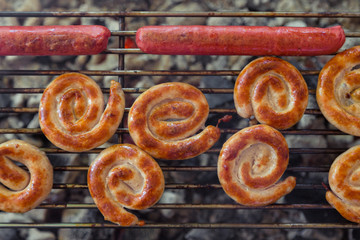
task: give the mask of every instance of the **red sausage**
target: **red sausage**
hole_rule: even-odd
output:
[[[303,27],[277,27],[255,26],[147,26],[139,28],[136,35],[136,44],[143,52],[152,54],[185,55],[278,55],[297,56],[301,55],[306,56],[329,54],[336,52],[343,44],[345,40],[345,35],[343,29],[339,26],[327,28]]]
[[[88,55],[97,54],[106,49],[111,32],[106,27],[97,25],[73,25],[69,26],[0,26],[0,56],[9,55]]]

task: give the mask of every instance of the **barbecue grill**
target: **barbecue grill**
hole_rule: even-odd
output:
[[[100,229],[104,228],[127,229],[183,229],[187,231],[191,229],[344,229],[359,229],[360,225],[346,221],[325,201],[325,193],[327,186],[327,174],[331,164],[337,155],[345,151],[347,147],[341,146],[334,148],[323,148],[315,145],[310,148],[290,147],[290,163],[285,175],[292,175],[297,177],[297,184],[294,190],[280,202],[264,207],[248,207],[239,205],[226,196],[218,181],[172,182],[171,173],[183,174],[191,179],[196,179],[195,175],[208,174],[216,177],[216,160],[222,145],[228,137],[239,130],[234,123],[240,120],[233,106],[219,108],[211,107],[209,120],[206,124],[216,124],[216,120],[225,115],[233,115],[233,120],[229,123],[220,124],[222,136],[219,142],[203,155],[209,155],[213,160],[207,165],[203,165],[200,160],[194,159],[179,161],[158,161],[165,174],[165,191],[182,191],[201,194],[215,194],[223,195],[223,201],[209,201],[199,202],[190,198],[181,203],[166,203],[160,202],[148,210],[133,212],[147,223],[143,226],[121,227],[106,221],[92,222],[62,222],[58,220],[51,222],[40,222],[34,223],[22,222],[10,223],[0,222],[0,228],[28,228],[49,229],[53,231],[64,228],[91,228]],[[237,70],[160,70],[156,69],[148,70],[127,70],[126,65],[126,55],[135,54],[143,54],[139,48],[125,48],[125,37],[135,37],[136,29],[127,29],[125,22],[126,18],[171,17],[203,17],[296,18],[330,18],[334,19],[355,18],[360,18],[360,13],[283,12],[163,12],[134,11],[130,12],[0,12],[0,17],[35,17],[39,18],[52,17],[62,18],[77,17],[117,18],[119,25],[119,29],[110,29],[112,33],[112,39],[119,42],[119,48],[109,48],[101,54],[116,54],[118,58],[118,70],[39,70],[35,69],[25,70],[18,70],[0,69],[0,79],[9,76],[55,76],[68,72],[79,72],[90,76],[113,76],[121,82],[127,96],[143,93],[147,88],[130,87],[130,77],[151,76],[164,76],[169,77],[169,82],[173,76],[201,76],[205,78],[209,76],[230,77],[235,80],[241,69]],[[201,214],[208,211],[243,214],[249,212],[256,212],[261,215],[271,212],[303,212],[307,216],[311,216],[307,222],[300,221],[296,222],[274,222],[263,220],[256,220],[240,221],[236,218],[224,221],[215,221],[208,219],[201,221],[184,222],[179,220],[155,221],[147,217],[151,214],[157,214],[163,210],[184,211]],[[98,211],[95,203],[87,203],[57,202],[50,199],[32,211],[40,209],[47,209],[57,213],[67,209],[87,209],[91,211]],[[316,135],[331,136],[343,136],[347,134],[333,128],[321,129],[305,129],[292,128],[280,131],[286,136],[311,136]],[[36,88],[17,88],[0,86],[0,94],[7,96],[18,94],[36,94],[41,95],[46,86]],[[34,114],[38,112],[38,107],[14,107],[0,106],[0,113],[3,117],[15,115]],[[41,128],[22,128],[0,127],[0,134],[21,134],[39,137],[43,136]],[[82,191],[84,195],[89,195],[86,182],[78,183],[66,183],[54,182],[54,189],[62,189],[69,193],[73,191]],[[54,172],[64,172],[86,174],[88,169],[88,165],[67,165],[65,161],[54,165]],[[234,88],[199,88],[210,99],[215,96],[221,94],[232,96]],[[111,143],[121,143],[128,139],[129,133],[124,119]],[[49,156],[50,160],[56,155],[68,156],[70,153],[49,145],[40,148]],[[321,68],[310,70],[299,69],[305,78],[316,78]],[[78,155],[81,157],[94,156],[104,149],[97,148]],[[304,115],[323,116],[318,108],[308,108]],[[346,38],[360,38],[360,32],[346,32]],[[309,94],[314,97],[315,93],[314,87],[309,87]],[[309,156],[307,162],[299,160],[301,155]],[[124,118],[125,120],[130,107],[127,102]],[[109,88],[101,88],[105,94],[109,94]],[[321,155],[322,161],[311,160],[311,155],[317,160]],[[254,124],[254,120],[249,120],[248,125]],[[320,178],[310,178],[316,174]],[[291,57],[295,62],[298,57]]]

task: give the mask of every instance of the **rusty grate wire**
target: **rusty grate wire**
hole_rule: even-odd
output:
[[[102,53],[107,54],[118,54],[118,70],[106,71],[75,70],[70,72],[77,72],[92,76],[116,76],[123,86],[126,82],[124,76],[237,76],[240,71],[224,70],[196,71],[138,70],[125,70],[125,54],[143,54],[140,49],[124,49],[124,39],[128,36],[134,36],[137,32],[126,30],[125,17],[259,17],[310,18],[360,18],[360,13],[340,13],[279,12],[150,12],[140,11],[138,12],[0,12],[0,17],[37,17],[41,18],[48,17],[111,17],[119,19],[119,30],[111,29],[112,36],[119,37],[119,48],[107,49]],[[151,222],[140,228],[219,228],[280,229],[313,229],[317,228],[326,229],[349,229],[360,228],[360,225],[349,223],[283,223],[267,224],[259,223],[255,224],[243,223],[155,223]],[[243,209],[250,210],[254,209],[269,210],[310,210],[314,209],[328,211],[333,209],[327,204],[298,203],[286,204],[274,204],[262,207],[248,207],[237,204],[189,204],[185,203],[173,204],[162,204],[158,203],[150,209],[167,209],[220,210]],[[63,223],[0,223],[0,228],[114,228],[123,228],[114,224],[108,223]],[[45,76],[60,75],[71,70],[6,70],[0,69],[0,76],[14,75],[33,76]],[[222,191],[220,184],[198,184],[166,183],[165,189]],[[43,203],[36,209],[96,209],[96,205],[92,203]],[[339,130],[319,129],[306,129],[296,130],[290,129],[281,131],[284,135],[346,135]],[[341,148],[290,148],[290,154],[340,154],[347,149]],[[216,166],[169,166],[160,164],[163,171],[168,172],[172,171],[187,172],[216,172]],[[329,170],[329,166],[318,166],[289,166],[286,172],[296,172],[307,173],[314,172],[325,173]],[[42,94],[45,88],[0,88],[0,94]],[[0,128],[0,134],[42,134],[41,129],[15,128]],[[0,114],[9,114],[36,113],[38,108],[0,107]],[[53,189],[80,190],[87,190],[87,184],[55,183]],[[321,191],[326,192],[322,184],[305,183],[297,184],[295,189]],[[55,166],[53,171],[80,171],[84,172],[88,171],[88,166]],[[202,92],[208,94],[232,94],[234,89],[214,88],[201,88]],[[64,154],[69,153],[61,149],[48,147],[40,149],[48,154]],[[236,114],[235,109],[212,108],[209,113]],[[129,94],[146,92],[145,88],[124,88],[124,93]],[[304,75],[315,76],[319,74],[320,70],[299,70]],[[119,137],[119,143],[123,134],[128,134],[128,129],[120,126],[116,133]],[[346,38],[360,38],[360,32],[346,32]],[[307,109],[304,114],[321,115],[320,109]],[[104,148],[98,148],[85,152],[85,154],[98,154]],[[223,129],[222,133],[234,134],[240,129]],[[221,149],[213,148],[204,154],[218,154]],[[309,94],[315,95],[315,89],[309,89]],[[109,93],[109,88],[102,88],[103,93]],[[129,228],[139,228],[138,225]],[[125,112],[129,111],[128,107]]]

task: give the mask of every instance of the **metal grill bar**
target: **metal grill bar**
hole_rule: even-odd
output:
[[[103,53],[108,54],[143,54],[145,53],[140,50],[141,49],[135,48],[127,48],[129,49],[124,48],[120,49],[122,48],[110,48],[105,50],[104,49]]]
[[[108,54],[144,54],[146,53],[142,51],[138,48],[111,48],[104,50],[103,53]],[[336,53],[326,54],[321,54],[323,55],[327,55],[332,56],[337,54],[340,52],[334,52]]]
[[[325,204],[274,204],[266,206],[257,207],[253,207],[236,204],[157,204],[148,209],[190,209],[207,210],[211,209],[213,210],[244,209],[269,210],[297,210],[301,209],[304,210],[308,210],[317,209],[324,210],[332,209],[331,205]],[[74,203],[70,204],[42,204],[37,207],[37,209],[95,209],[97,208],[96,204],[90,203]]]
[[[342,148],[329,149],[327,148],[289,148],[290,154],[338,154],[342,153],[348,149]],[[71,152],[68,152],[58,148],[40,148],[40,150],[41,150],[48,154],[71,154]],[[81,153],[93,154],[97,154],[101,152],[105,148],[97,148]],[[218,154],[220,151],[220,149],[214,148],[209,150],[205,153],[209,153]]]
[[[29,93],[34,93],[34,94],[38,93],[42,93],[46,89],[44,88],[30,88],[32,89],[24,88],[0,88],[0,94],[22,93],[31,94]],[[215,94],[233,94],[233,89],[219,88],[199,88],[202,92],[208,94],[208,93]],[[148,89],[146,88],[123,88],[124,93],[142,93]],[[110,93],[109,88],[104,88],[102,89],[103,93]],[[6,108],[0,108],[3,109],[8,109]]]
[[[136,32],[138,31],[111,31],[112,36],[126,36],[130,37],[132,36],[136,36]],[[360,33],[358,32],[347,32],[346,34],[345,32],[345,37],[351,38],[354,37],[360,37]]]
[[[208,228],[227,229],[231,229],[233,228],[240,229],[244,228],[249,229],[360,229],[360,224],[338,223],[299,223],[263,224],[237,223],[183,223],[179,224],[163,223],[148,223],[143,226],[131,226],[126,228],[160,228],[164,229],[169,228],[177,228],[181,229],[190,228],[197,228],[204,229]],[[125,228],[114,224],[108,223],[0,223],[0,228],[66,228]]]
[[[186,190],[193,189],[208,189],[206,190],[222,189],[222,186],[219,184],[180,184],[176,183],[178,184],[165,184],[165,188],[168,189],[182,189]],[[53,189],[88,189],[88,188],[87,184],[73,184],[68,183],[64,184],[55,184],[53,185]],[[320,184],[296,184],[295,189],[308,189],[325,190],[324,186]]]
[[[124,71],[125,67],[125,55],[123,54],[119,54],[118,57],[118,65],[117,70]],[[125,17],[121,17],[118,19],[119,23],[119,30],[123,31],[124,29],[125,31]],[[125,37],[122,36],[118,38],[119,47],[122,48],[126,47],[125,46]],[[118,80],[123,88],[124,86],[125,88],[125,75],[118,75]],[[118,134],[118,143],[122,143],[123,141],[123,136],[122,134]],[[124,125],[124,121],[121,121],[120,126],[121,127],[125,126]]]
[[[0,88],[0,94],[22,93],[31,94],[37,94],[42,93],[46,89],[42,88],[33,88],[29,89],[25,88]],[[233,94],[233,89],[217,88],[198,88],[205,94]],[[148,89],[146,88],[123,88],[124,93],[132,93],[130,94],[138,93],[142,93]],[[315,95],[316,91],[315,89],[309,89],[309,94]],[[104,88],[102,89],[103,93],[109,93],[109,88]],[[0,108],[3,109],[8,109],[6,108]]]
[[[70,72],[76,72],[81,73],[86,75],[99,76],[161,76],[236,76],[240,74],[240,70],[235,71],[233,70],[194,70],[184,71],[162,70],[118,70],[106,71],[84,70],[78,70],[80,71],[72,70],[0,70],[0,75],[54,75],[59,75]],[[318,70],[301,70],[301,75],[318,75],[320,71]]]
[[[70,12],[53,12],[55,11],[47,12],[23,12],[9,11],[0,12],[0,17],[281,17],[290,18],[294,17],[309,18],[360,18],[360,13],[354,12],[346,12],[342,13],[336,12],[250,12],[246,11],[234,12],[173,12],[151,11],[114,12],[82,12],[78,11]]]
[[[130,36],[128,37],[132,36],[136,36],[136,32],[138,31],[124,31],[126,30],[121,31],[115,30],[111,30],[111,35],[114,36],[123,36],[121,37]]]
[[[5,107],[1,108],[0,106],[0,113],[36,113],[40,110],[37,108],[32,108],[12,107]],[[224,109],[212,108],[208,110],[211,113],[215,113],[232,114],[236,114],[236,109]],[[318,109],[306,109],[305,112],[305,114],[321,115],[321,111]],[[130,109],[131,108],[125,108],[125,113],[128,113]],[[220,93],[222,92],[220,89],[218,93]],[[209,92],[205,90],[205,94],[207,92]],[[210,90],[213,91],[217,91],[215,90]]]
[[[197,184],[166,184],[165,187],[167,189],[221,189],[221,185],[219,184],[203,184],[205,185]],[[88,189],[88,188],[87,184],[75,184],[67,183],[65,184],[53,184],[53,189]]]
[[[348,135],[338,130],[318,129],[298,129],[296,130],[281,130],[280,132],[285,135],[337,135]],[[42,132],[40,128],[32,128],[34,129],[26,128],[16,128],[18,129],[10,128],[2,128],[4,129],[0,129],[0,134],[42,134]],[[220,129],[221,133],[226,133],[233,134],[239,131],[241,129]],[[126,128],[120,128],[115,132],[119,134],[125,133],[129,133],[128,129]]]
[[[180,172],[178,171],[195,172],[213,172],[217,171],[217,167],[215,166],[201,166],[197,167],[191,166],[161,166],[162,171],[175,171]],[[292,172],[327,172],[329,169],[329,167],[289,167],[288,166],[287,171]],[[58,167],[54,167],[54,171],[88,171],[88,166],[56,166]]]

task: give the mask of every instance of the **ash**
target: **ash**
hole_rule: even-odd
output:
[[[249,228],[231,228],[227,229],[199,228],[68,228],[53,229],[5,228],[0,229],[0,239],[25,239],[29,240],[72,239],[90,240],[95,239],[150,239],[183,239],[192,240],[229,239],[288,239],[292,240],[311,239],[357,239],[359,234],[358,230],[335,229],[251,229],[252,224],[313,223],[348,223],[335,210],[265,209],[153,209],[133,212],[148,223],[176,224],[189,223],[238,223],[249,224]],[[41,0],[10,1],[0,0],[0,11],[164,11],[168,12],[177,11],[193,12],[208,11],[233,11],[360,12],[360,3],[356,0],[335,1],[311,0],[301,1],[275,0],[219,0],[199,1],[153,0],[116,1],[68,0],[59,1]],[[149,17],[129,18],[125,19],[126,30],[134,30],[147,25],[232,25],[303,26],[328,27],[340,23],[347,32],[356,32],[360,20],[348,18],[284,18],[186,17],[169,17],[163,18]],[[255,57],[249,56],[164,56],[141,54],[127,54],[125,58],[125,70],[228,70],[239,71]],[[52,56],[48,57],[14,56],[0,57],[0,70],[117,70],[119,57],[115,54],[100,54],[92,56]],[[97,209],[44,209],[38,208],[24,214],[0,213],[0,223],[107,223]],[[174,81],[186,82],[201,88],[233,88],[237,76],[124,76],[125,87],[149,87],[163,82]],[[159,203],[164,204],[236,204],[220,189],[208,189],[167,189]],[[119,20],[111,17],[87,18],[25,18],[3,17],[0,21],[0,25],[52,25],[97,24],[103,25],[112,30],[119,30]],[[358,143],[354,137],[346,135],[333,136],[321,135],[289,135],[285,136],[290,148],[347,148]],[[219,184],[216,171],[196,172],[164,171],[166,184]],[[32,76],[0,75],[1,88],[44,88],[55,76]],[[303,189],[299,188],[277,202],[279,204],[326,204],[325,189]],[[38,115],[34,113],[0,113],[0,129],[39,128]],[[93,203],[87,189],[54,189],[44,204],[81,203]],[[298,154],[292,153],[290,157],[289,167],[329,167],[338,154]],[[42,94],[0,94],[0,107],[37,108]],[[88,166],[97,154],[47,154],[53,166]],[[315,57],[282,57],[301,70],[320,70],[332,56],[317,56]],[[205,153],[196,158],[184,161],[159,161],[161,166],[216,166],[218,155],[214,153]],[[297,183],[318,185],[327,182],[327,172],[286,171],[285,175],[297,176]],[[320,115],[305,114],[301,121],[292,129],[335,129]],[[16,138],[21,139],[41,148],[53,147],[42,134],[15,134],[0,134],[0,142]],[[54,184],[67,183],[86,184],[86,171],[55,171]],[[232,94],[213,94],[207,96],[211,108],[234,108]],[[221,124],[221,128],[243,128],[249,126],[249,120],[241,118],[234,114],[231,122]],[[117,76],[91,76],[102,87],[108,88],[112,79],[117,79]],[[304,75],[309,89],[316,89],[317,75]],[[341,50],[360,44],[358,38],[348,38]],[[210,114],[207,124],[214,125],[223,114]],[[308,109],[318,109],[314,95],[310,95]],[[108,48],[117,48],[119,42],[117,37],[111,37]],[[215,148],[219,148],[232,134],[223,134]],[[137,95],[127,94],[126,104],[129,108]],[[119,143],[115,135],[104,147]],[[125,135],[125,140],[130,137]]]

